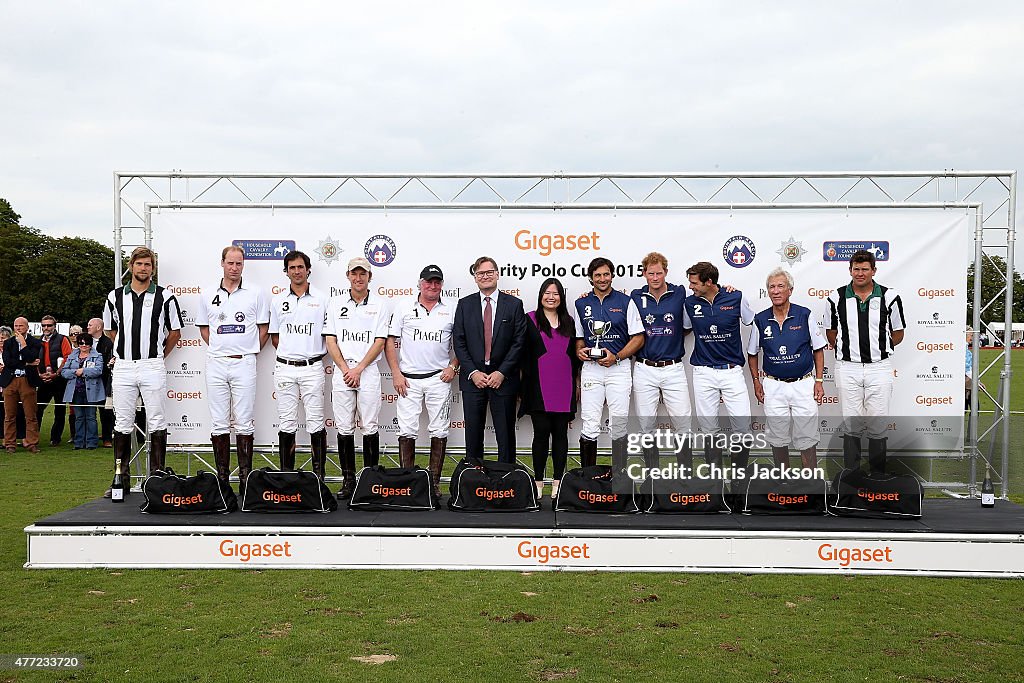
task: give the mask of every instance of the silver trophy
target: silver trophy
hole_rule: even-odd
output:
[[[593,360],[597,361],[601,359],[605,356],[605,351],[599,347],[601,338],[609,333],[611,326],[611,322],[602,320],[588,320],[589,329],[595,339],[594,346],[588,349],[587,355]]]

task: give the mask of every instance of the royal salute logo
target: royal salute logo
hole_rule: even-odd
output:
[[[940,372],[940,366],[934,365],[926,372],[916,373],[916,379],[927,382],[937,382],[949,380],[953,379],[953,373]]]
[[[952,318],[943,315],[939,312],[933,312],[931,316],[920,319],[917,321],[917,325],[927,329],[946,328],[953,327],[956,323]]]
[[[187,326],[195,326],[195,316],[187,310],[181,309],[180,311],[182,319],[183,324]]]
[[[177,367],[169,367],[167,370],[167,375],[174,377],[197,377],[203,373],[197,369],[190,369],[188,362],[183,362]]]
[[[952,425],[958,423],[953,421],[958,418],[951,418],[948,420],[932,419],[925,424],[914,428],[915,433],[934,435],[946,435],[951,434],[955,431]],[[944,423],[951,425],[946,427]]]
[[[395,242],[389,237],[382,234],[371,236],[364,246],[364,255],[374,266],[383,267],[389,265],[393,262],[397,255],[397,248]]]
[[[179,421],[171,421],[167,425],[177,431],[194,432],[198,430],[202,427],[201,423],[190,421],[188,415],[182,415]]]
[[[741,235],[736,235],[728,239],[723,246],[723,258],[728,265],[737,268],[743,268],[748,266],[754,261],[756,253],[756,248],[754,242],[748,237]]]

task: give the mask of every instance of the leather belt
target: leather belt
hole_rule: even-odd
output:
[[[301,367],[309,366],[319,362],[325,357],[325,353],[305,360],[291,360],[278,357],[276,360],[280,363],[292,366]]]
[[[439,374],[444,371],[444,367],[442,369],[427,373],[403,373],[403,376],[409,379],[425,379]]]
[[[725,364],[723,365],[713,365],[705,366],[712,369],[717,370],[725,370],[740,367],[736,364]]]
[[[672,360],[668,360],[654,361],[646,359],[639,359],[641,363],[648,366],[653,367],[659,368],[666,367],[682,362],[682,359]]]
[[[789,378],[782,378],[773,376],[766,373],[765,376],[766,378],[785,383],[792,383],[806,379],[813,376],[813,371],[807,373],[801,377]]]

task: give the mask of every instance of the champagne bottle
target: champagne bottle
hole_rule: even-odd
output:
[[[115,471],[113,480],[111,486],[111,501],[115,503],[124,503],[125,482],[121,472],[121,459],[119,458],[115,460]]]
[[[983,481],[981,492],[981,504],[983,508],[993,508],[995,498],[994,493],[994,489],[990,474],[989,468],[986,467],[985,477]]]

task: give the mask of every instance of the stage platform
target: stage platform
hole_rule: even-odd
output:
[[[286,514],[234,513],[223,515],[180,516],[148,515],[138,511],[143,496],[134,493],[123,506],[101,498],[46,518],[26,528],[29,568],[305,568],[577,570],[775,573],[837,573],[1009,577],[1024,577],[1024,507],[1000,499],[994,509],[982,509],[977,500],[926,499],[921,520],[867,519],[828,516],[702,515],[613,515],[554,512],[548,509],[532,513],[458,513],[443,509],[430,512],[370,512],[341,509],[333,513]]]

